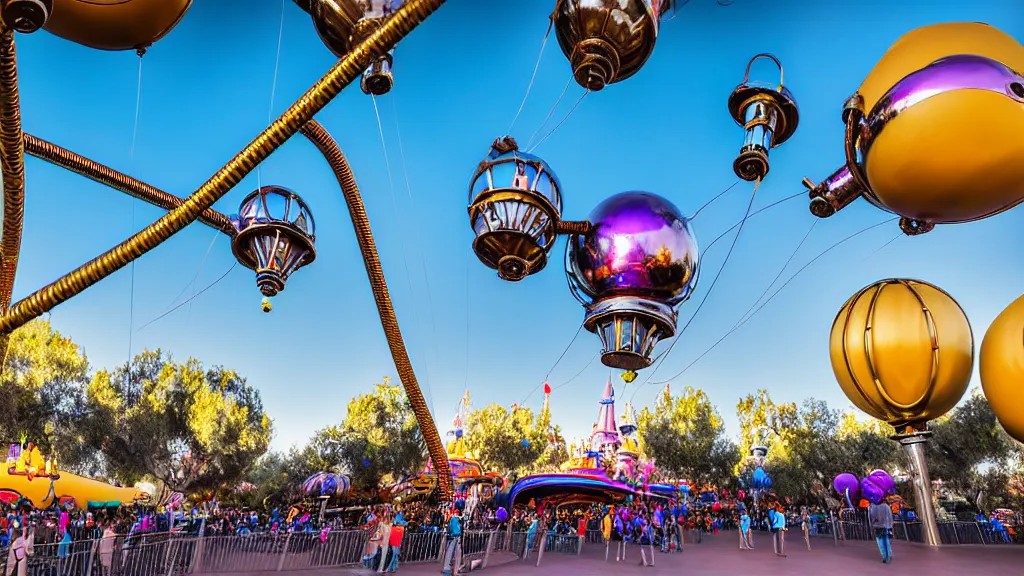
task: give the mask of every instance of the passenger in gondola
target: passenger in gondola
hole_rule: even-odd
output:
[[[530,189],[529,177],[527,176],[524,163],[516,162],[516,172],[513,180],[512,187],[517,189],[528,190]]]

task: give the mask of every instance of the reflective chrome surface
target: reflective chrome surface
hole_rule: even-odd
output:
[[[274,296],[283,289],[289,276],[315,259],[315,224],[311,212],[298,195],[286,188],[275,186],[264,186],[245,197],[240,206],[238,215],[232,217],[232,222],[238,231],[232,243],[232,250],[238,262],[257,273],[257,285],[265,296]]]
[[[309,0],[309,10],[317,32],[325,46],[338,58],[342,58],[350,51],[353,44],[352,36],[357,24],[364,16],[364,4],[359,0]]]
[[[627,192],[611,197],[600,204],[590,215],[591,231],[584,235],[571,236],[566,255],[566,271],[571,291],[586,308],[585,328],[599,335],[603,344],[602,361],[605,365],[628,370],[637,370],[650,366],[653,349],[662,338],[673,335],[676,328],[676,307],[689,297],[696,284],[699,269],[697,244],[689,223],[669,201],[653,194],[642,192]]]
[[[593,91],[601,90],[606,85],[629,78],[641,68],[653,51],[658,33],[660,15],[669,4],[669,0],[558,0],[555,12],[552,16],[557,39],[560,47],[572,66],[575,79],[580,85]]]
[[[733,165],[735,174],[743,180],[751,181],[763,179],[770,170],[769,153],[771,148],[781,145],[795,133],[799,122],[799,111],[793,95],[784,85],[784,72],[780,60],[769,53],[762,53],[754,56],[747,64],[742,83],[735,88],[728,98],[728,109],[735,122],[745,129],[744,143]],[[753,63],[760,59],[770,60],[778,66],[780,77],[778,83],[750,81],[750,70]]]
[[[698,267],[698,246],[688,221],[672,203],[662,197],[644,192],[625,192],[608,198],[592,212],[589,219],[594,227],[589,235],[570,237],[569,275],[581,293],[592,299],[621,295],[645,296],[675,306],[688,298],[696,283]]]
[[[931,97],[951,91],[972,89],[989,91],[1001,94],[1018,101],[1024,101],[1024,76],[997,61],[974,55],[957,55],[941,59],[909,75],[894,86],[880,99],[861,126],[858,139],[858,149],[865,167],[870,161],[870,146],[888,124],[902,112]],[[878,207],[887,209],[880,205],[868,194],[868,198]]]
[[[814,185],[808,180],[804,179],[804,185],[809,188],[810,206],[811,213],[820,218],[829,217],[851,203],[863,194],[864,190],[856,181],[848,166],[844,165],[820,184]]]
[[[539,157],[520,151],[512,138],[496,141],[487,158],[480,164],[470,184],[469,198],[470,202],[469,211],[470,223],[476,235],[472,248],[484,265],[498,270],[499,276],[506,280],[517,281],[544,268],[556,237],[556,224],[560,216],[562,204],[560,183],[548,164]]]
[[[376,59],[364,73],[360,81],[360,87],[364,94],[376,96],[380,96],[389,92],[394,85],[394,81],[392,69],[393,59],[393,51],[390,52]]]

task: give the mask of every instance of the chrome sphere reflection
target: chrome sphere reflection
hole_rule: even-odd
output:
[[[604,346],[602,362],[611,367],[634,370],[650,366],[652,350],[660,340],[675,334],[678,305],[689,297],[696,284],[699,268],[697,243],[688,221],[671,202],[659,196],[643,192],[628,192],[616,195],[603,202],[589,215],[593,228],[588,234],[571,237],[567,249],[566,273],[574,294],[586,308],[585,328],[599,335]]]
[[[315,225],[311,212],[299,196],[290,190],[277,186],[264,186],[244,197],[237,215],[231,218],[238,232],[232,243],[232,251],[239,263],[256,272],[257,285],[264,296],[272,297],[285,288],[285,284],[290,275],[315,259]]]
[[[562,51],[570,61],[574,76],[579,85],[593,91],[601,90],[608,84],[627,79],[638,71],[648,59],[653,51],[659,28],[660,16],[669,5],[669,0],[559,0],[552,16],[557,39]]]
[[[480,163],[471,181],[469,195],[469,213],[470,223],[476,235],[472,248],[483,264],[498,271],[499,278],[510,281],[518,281],[543,269],[556,237],[556,227],[562,208],[561,187],[555,174],[544,160],[519,150],[514,138],[507,137],[494,141],[487,158]]]
[[[338,58],[344,58],[355,45],[363,41],[376,31],[400,4],[402,0],[392,0],[386,4],[382,1],[344,0],[294,0],[296,4],[311,15],[316,30],[323,44]],[[393,86],[393,50],[376,58],[364,72],[360,84],[361,91],[369,95],[383,95],[390,91]]]

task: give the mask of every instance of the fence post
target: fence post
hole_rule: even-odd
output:
[[[202,560],[202,550],[204,542],[203,537],[203,530],[200,530],[199,534],[196,540],[190,564],[190,572],[194,574],[198,574],[202,572],[201,564]]]
[[[831,522],[834,546],[838,546],[838,532],[836,524],[835,517],[833,510],[829,510],[830,524]]]
[[[440,543],[437,559],[437,562],[443,562],[445,553],[447,546],[447,539],[442,532],[441,534]]]
[[[489,532],[488,539],[483,560],[481,568],[486,568],[488,564],[491,553],[493,548],[493,544],[496,532],[496,530]]]
[[[286,536],[281,556],[277,567],[277,571],[282,571],[284,566],[285,560],[287,556],[289,545],[290,540],[292,536],[292,532],[288,532]]]
[[[905,541],[910,542],[908,529],[904,515],[901,512],[900,517],[900,521],[903,527],[904,531],[904,537]]]
[[[975,525],[982,543],[983,545],[987,545],[988,544],[986,539],[984,536],[984,534],[981,529],[980,523],[976,522],[975,521]]]
[[[507,528],[505,544],[503,548],[506,551],[511,551],[512,543],[512,537],[513,529],[512,522],[510,519],[507,523]]]
[[[545,550],[549,535],[545,527],[543,535],[541,539],[540,544],[536,566],[539,567]]]
[[[100,541],[99,539],[93,541],[93,544],[90,550],[85,576],[91,576],[93,570],[93,566],[95,561],[95,557]]]

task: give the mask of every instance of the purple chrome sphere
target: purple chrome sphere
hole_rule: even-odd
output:
[[[568,243],[566,269],[571,290],[586,309],[584,328],[599,335],[603,345],[602,363],[610,367],[637,371],[650,366],[654,349],[661,340],[675,334],[677,319],[677,307],[690,296],[696,284],[698,273],[698,250],[695,238],[687,220],[672,203],[656,195],[643,192],[625,192],[605,200],[590,215],[591,230],[587,234],[573,236]]]
[[[695,288],[698,272],[698,245],[688,221],[671,202],[654,194],[643,192],[624,192],[608,198],[594,209],[589,219],[594,226],[590,234],[572,237],[566,271],[574,280],[579,291],[594,300],[615,296],[644,296],[674,307],[686,300]]]

